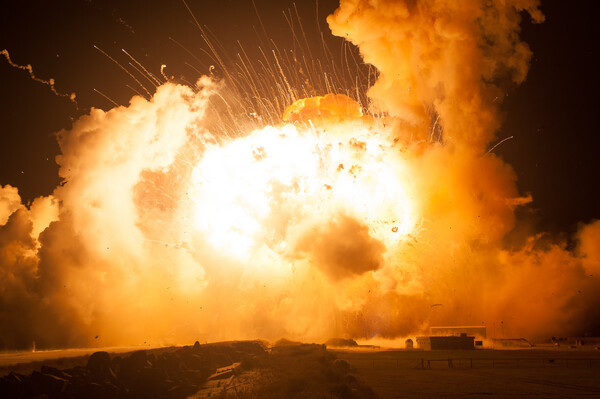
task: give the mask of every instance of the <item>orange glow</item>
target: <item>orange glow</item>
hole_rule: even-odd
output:
[[[339,9],[327,19],[333,33],[358,45],[365,62],[378,70],[366,96],[337,87],[334,79],[325,86],[334,93],[297,100],[299,89],[275,90],[282,97],[271,99],[254,84],[249,92],[205,76],[190,86],[158,81],[155,95],[133,97],[129,104],[104,111],[95,108],[58,135],[61,154],[57,159],[62,184],[50,195],[24,205],[15,187],[0,186],[0,296],[4,304],[0,346],[25,348],[35,340],[39,347],[140,344],[164,345],[230,339],[285,338],[321,342],[332,337],[388,339],[415,335],[433,325],[486,325],[490,336],[497,335],[501,324],[503,334],[531,338],[585,332],[600,291],[600,221],[582,227],[576,237],[577,249],[533,233],[515,215],[515,209],[532,201],[532,196],[519,192],[514,170],[493,152],[505,82],[522,82],[532,53],[518,37],[520,19],[527,10],[535,22],[543,19],[535,0],[432,2],[341,0]],[[266,111],[262,115],[248,98],[255,98]]]
[[[318,215],[319,223],[332,219],[339,213],[350,216],[368,227],[371,236],[391,247],[414,229],[418,217],[408,191],[406,166],[396,154],[387,138],[361,120],[360,106],[352,100],[342,95],[299,100],[286,110],[287,119],[310,121],[311,127],[306,124],[285,124],[279,127],[268,127],[253,132],[246,137],[221,145],[212,145],[207,148],[201,161],[194,169],[193,182],[196,227],[207,234],[209,240],[215,247],[243,259],[254,258],[253,252],[264,246],[275,253],[285,251],[289,244],[288,232]],[[317,123],[325,127],[315,127],[310,116],[317,116]],[[340,123],[340,115],[346,115],[346,122]],[[346,113],[342,110],[349,104],[350,110]],[[325,106],[325,112],[320,112],[319,106]]]
[[[359,104],[355,101],[347,96],[342,94],[330,94],[323,96],[318,96],[307,98],[299,99],[285,109],[283,116],[283,120],[290,123],[297,122],[312,123],[316,124],[325,123],[336,123],[348,120],[355,120],[364,116]]]

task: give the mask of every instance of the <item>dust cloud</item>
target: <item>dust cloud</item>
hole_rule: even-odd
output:
[[[515,208],[529,205],[535,198],[518,193],[515,170],[488,149],[497,139],[503,97],[526,78],[531,51],[519,38],[519,22],[526,13],[535,23],[544,21],[536,1],[488,2],[342,0],[339,9],[327,19],[333,32],[357,45],[364,59],[381,73],[369,92],[375,112],[340,94],[300,100],[288,108],[280,124],[253,130],[241,137],[227,137],[211,131],[216,116],[211,114],[210,101],[223,87],[205,76],[193,87],[165,83],[150,100],[134,96],[129,105],[91,112],[57,135],[61,153],[57,158],[63,183],[50,195],[24,205],[15,186],[0,187],[0,348],[29,348],[35,340],[38,348],[142,344],[165,345],[195,341],[253,338],[324,341],[331,336],[396,338],[418,334],[431,325],[486,325],[490,335],[523,336],[532,339],[599,332],[600,221],[580,226],[574,248],[541,232],[507,245],[507,237],[516,226]]]

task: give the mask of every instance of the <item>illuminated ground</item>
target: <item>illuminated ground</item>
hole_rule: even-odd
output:
[[[357,350],[329,350],[339,359],[346,361],[352,366],[349,372],[383,398],[503,398],[507,397],[532,398],[591,398],[600,396],[600,351],[589,348],[546,347],[541,349],[456,351],[384,350],[367,349]],[[320,379],[298,366],[309,359],[319,360],[321,347],[315,345],[285,346],[271,352],[270,360],[256,363],[228,379],[199,383],[200,390],[195,397],[207,397],[223,391],[223,397],[237,397],[234,389],[243,390],[252,397],[260,397],[267,392],[271,395],[276,393],[269,390],[293,390],[296,382],[308,378]],[[12,371],[23,374],[28,374],[44,365],[63,369],[86,364],[91,349],[0,354],[0,375],[5,375]],[[153,355],[178,350],[177,348],[149,349]],[[116,353],[122,353],[132,348],[110,348]],[[342,392],[331,391],[334,397],[345,397]],[[324,385],[316,383],[315,387],[322,389]],[[340,365],[332,362],[333,370]],[[301,391],[293,397],[303,397]],[[364,392],[361,397],[372,397]],[[308,385],[303,383],[298,389]]]
[[[66,358],[85,356],[97,351],[99,348],[79,348],[77,349],[51,350],[31,351],[24,351],[0,353],[0,367],[4,367],[13,364],[20,364],[28,362],[34,362],[43,361],[51,359]],[[143,349],[148,349],[148,347],[114,347],[110,348],[102,348],[111,353],[120,353]]]
[[[560,349],[532,349],[525,350],[434,351],[430,352],[414,351],[360,352],[336,352],[338,358],[348,361],[355,369],[355,375],[374,390],[382,398],[557,398],[596,398],[600,396],[600,351],[579,349],[564,350]],[[432,368],[421,369],[421,358],[426,368],[428,359]],[[449,368],[448,358],[452,358],[453,368]]]
[[[261,341],[233,341],[181,347],[161,348],[122,353],[97,352],[90,356],[75,356],[6,367],[1,371],[6,375],[0,379],[0,397],[21,398],[45,397],[56,398],[78,398],[83,397],[112,398],[201,398],[218,396],[222,398],[253,397],[264,399],[269,398],[345,398],[368,399],[376,397],[372,390],[352,376],[348,363],[339,360],[322,345],[296,343],[283,340],[268,347]],[[21,355],[16,361],[25,360]]]

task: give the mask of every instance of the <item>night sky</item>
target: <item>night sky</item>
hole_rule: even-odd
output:
[[[77,94],[78,110],[68,99],[55,96],[47,86],[31,80],[26,71],[13,68],[1,57],[0,62],[0,95],[2,119],[0,149],[0,184],[17,186],[25,203],[40,195],[48,195],[60,183],[54,158],[60,152],[53,133],[70,126],[72,120],[93,107],[108,109],[113,105],[94,90],[98,90],[120,104],[126,104],[134,92],[128,85],[139,90],[134,81],[109,59],[94,48],[94,44],[119,61],[127,64],[128,58],[120,49],[125,49],[153,73],[158,76],[161,64],[167,64],[166,72],[181,81],[195,81],[199,75],[194,68],[207,73],[212,62],[205,53],[206,48],[193,19],[182,1],[65,0],[58,2],[36,1],[13,1],[3,5],[0,24],[0,49],[8,50],[14,63],[32,65],[37,76],[43,79],[55,78],[58,92]],[[597,103],[598,85],[597,32],[591,0],[577,2],[543,1],[541,6],[547,20],[539,26],[524,21],[522,37],[530,46],[534,54],[527,82],[509,92],[502,109],[505,115],[504,126],[498,134],[498,141],[509,136],[515,136],[494,150],[516,169],[521,194],[531,193],[534,203],[519,213],[522,218],[535,221],[541,230],[569,233],[575,231],[579,222],[587,222],[600,217],[600,206]],[[267,46],[252,1],[187,1],[199,23],[207,27],[222,46],[223,54],[235,55],[238,39],[251,57],[257,56],[258,45]],[[267,34],[281,48],[292,48],[293,41],[283,13],[293,9],[293,1],[254,0]],[[315,1],[299,1],[296,5],[310,41],[317,43]],[[337,6],[337,1],[319,0],[318,18],[324,33],[328,35],[325,19]],[[337,53],[342,39],[326,37],[327,44]],[[190,51],[191,56],[170,38],[178,42]]]

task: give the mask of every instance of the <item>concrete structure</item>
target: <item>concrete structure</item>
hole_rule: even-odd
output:
[[[418,347],[424,350],[473,350],[475,337],[463,334],[459,336],[422,336],[416,338]]]
[[[431,326],[430,329],[430,336],[459,336],[462,334],[466,334],[470,336],[473,336],[479,339],[483,339],[487,338],[487,331],[485,326]]]
[[[492,337],[491,342],[493,348],[513,348],[511,349],[520,348],[529,348],[535,346],[528,341],[524,338],[503,338],[499,339],[493,338]]]

